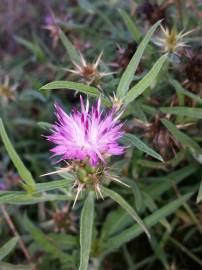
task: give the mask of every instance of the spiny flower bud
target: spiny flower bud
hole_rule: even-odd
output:
[[[72,73],[81,77],[86,83],[90,85],[90,84],[94,83],[99,85],[101,78],[115,73],[113,72],[109,72],[107,73],[98,71],[98,66],[100,62],[103,52],[101,52],[96,61],[94,62],[96,63],[87,63],[82,54],[80,53],[81,62],[80,64],[73,62],[76,68],[75,70],[73,69],[65,69],[68,71]]]
[[[168,28],[164,28],[162,25],[161,27],[162,32],[161,37],[156,38],[155,44],[161,48],[165,52],[173,53],[177,53],[177,50],[180,48],[187,47],[187,45],[184,40],[184,37],[188,35],[194,31],[195,30],[188,31],[186,32],[182,31],[178,33],[175,27],[173,27],[170,31]]]
[[[61,30],[59,26],[58,25],[57,20],[54,14],[52,13],[45,16],[45,25],[42,26],[42,28],[48,30],[50,33],[50,37],[51,37],[53,42],[52,45],[53,48],[57,48],[56,47],[58,43],[59,38]]]
[[[55,105],[58,122],[51,127],[52,135],[46,136],[47,139],[57,145],[50,151],[53,153],[53,157],[60,156],[59,161],[70,161],[67,166],[55,172],[48,173],[47,175],[69,171],[73,172],[76,178],[74,185],[77,189],[77,193],[74,204],[76,201],[81,190],[86,187],[90,186],[102,197],[100,189],[100,182],[104,176],[105,176],[117,182],[121,182],[117,177],[109,174],[106,164],[109,157],[113,155],[121,155],[124,151],[123,146],[119,145],[118,140],[123,136],[122,125],[118,120],[119,116],[116,115],[117,110],[113,110],[104,116],[100,108],[101,106],[101,100],[99,99],[96,105],[92,107],[91,112],[89,109],[89,103],[88,99],[85,107],[83,99],[81,96],[81,112],[74,109],[71,115],[67,115],[59,105]]]
[[[14,85],[10,85],[9,81],[9,77],[7,76],[6,76],[3,83],[1,84],[0,85],[0,98],[1,96],[3,100],[5,103],[9,103],[7,102],[15,100],[16,94],[16,90],[17,86],[16,84]]]

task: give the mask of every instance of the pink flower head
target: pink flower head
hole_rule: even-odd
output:
[[[44,16],[44,21],[45,25],[53,25],[55,22],[52,14],[48,14]]]
[[[125,149],[118,144],[118,140],[124,133],[121,129],[123,124],[120,124],[115,116],[115,110],[113,110],[104,116],[103,113],[100,109],[101,103],[100,98],[90,111],[88,99],[85,107],[83,100],[80,96],[81,105],[81,112],[74,109],[71,115],[67,115],[59,105],[55,105],[56,111],[57,121],[52,127],[52,135],[47,136],[47,139],[57,145],[50,151],[54,153],[53,156],[59,156],[62,158],[58,161],[65,160],[80,160],[88,159],[91,166],[97,166],[100,162],[105,163],[106,158],[112,155],[121,155]]]
[[[8,188],[6,184],[7,183],[0,182],[0,191],[3,191],[7,189]]]

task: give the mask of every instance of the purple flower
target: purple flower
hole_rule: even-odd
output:
[[[0,182],[0,191],[3,191],[7,189],[7,187],[6,183]]]
[[[52,135],[45,137],[50,141],[57,145],[50,151],[53,153],[53,157],[60,156],[60,160],[89,160],[90,165],[94,167],[101,163],[105,163],[106,158],[112,155],[120,155],[124,152],[124,148],[118,144],[118,139],[125,133],[121,130],[122,124],[118,122],[118,117],[115,116],[116,111],[112,109],[112,111],[105,115],[101,109],[100,110],[101,102],[100,98],[90,111],[89,107],[89,103],[88,99],[85,107],[83,100],[84,98],[80,97],[81,103],[81,112],[74,109],[71,115],[67,115],[59,105],[55,105],[56,111],[57,121],[52,127]]]
[[[53,25],[54,24],[54,20],[53,15],[49,14],[48,14],[44,16],[44,21],[45,25]]]

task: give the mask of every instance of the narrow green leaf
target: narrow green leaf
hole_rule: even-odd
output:
[[[65,187],[69,187],[67,186],[71,185],[72,181],[74,181],[74,177],[72,175],[72,178],[66,179],[64,179],[53,181],[42,183],[40,183],[36,184],[36,191],[39,192],[45,192],[58,189]]]
[[[202,199],[202,180],[200,186],[199,191],[197,197],[197,203],[199,203]]]
[[[103,253],[106,255],[110,253],[114,250],[118,248],[129,241],[135,238],[144,232],[143,228],[139,226],[136,224],[116,236],[110,238],[103,244],[102,249]],[[146,218],[144,219],[144,223],[146,224],[148,228],[153,226],[157,224],[161,220],[171,214],[175,212],[177,208],[178,208],[185,203],[184,202],[188,200],[191,197],[192,193],[189,193],[171,202],[165,206],[157,210]]]
[[[29,220],[27,216],[25,216],[24,219],[24,225],[26,230],[31,234],[34,239],[39,245],[43,250],[51,254],[54,258],[58,258],[59,259],[63,262],[72,262],[72,258],[70,255],[63,253],[60,249],[55,246],[53,242],[45,236],[45,235],[40,229],[33,225],[31,221]]]
[[[32,53],[40,60],[44,60],[45,56],[43,52],[38,43],[37,44],[35,39],[33,43],[33,41],[30,41],[18,36],[16,36],[14,37],[17,42],[22,45]]]
[[[127,203],[123,197],[122,197],[117,193],[107,188],[102,186],[102,190],[103,194],[110,197],[120,205],[132,218],[136,221],[146,234],[147,234],[148,238],[150,238],[150,236],[149,232],[141,219],[133,208]]]
[[[119,12],[125,23],[132,36],[134,40],[138,43],[141,38],[141,33],[138,28],[134,23],[133,21],[127,13],[127,12],[122,9],[119,9]],[[145,48],[147,44],[148,43],[145,43]]]
[[[94,213],[94,195],[92,191],[90,191],[84,203],[84,204],[81,215],[80,228],[80,263],[79,270],[89,270],[88,266],[91,248],[92,236],[93,227]]]
[[[180,107],[177,106],[173,107],[161,107],[160,109],[163,113],[167,113],[181,116],[186,116],[190,118],[193,118],[202,119],[202,108],[196,108],[184,107]]]
[[[16,245],[18,241],[18,239],[19,238],[15,237],[11,239],[5,244],[0,248],[0,261],[1,261],[13,250]]]
[[[198,168],[198,166],[194,166],[193,164],[191,165],[187,165],[187,166],[166,175],[167,176],[163,176],[157,177],[158,176],[147,178],[153,184],[151,184],[144,189],[146,193],[147,193],[153,198],[151,199],[156,199],[160,198],[161,195],[172,188],[172,186],[176,185],[180,183],[188,177],[196,172]]]
[[[122,143],[127,144],[129,143],[130,145],[134,146],[141,151],[148,154],[149,155],[161,161],[163,161],[163,158],[156,152],[151,148],[148,146],[143,142],[136,136],[132,134],[128,134],[130,133],[126,134],[125,134],[121,140]]]
[[[182,86],[178,81],[174,80],[170,80],[170,82],[176,90],[178,92],[184,94],[184,95],[189,97],[200,104],[202,104],[202,99],[198,96],[194,94],[189,91],[188,91],[182,87]]]
[[[137,68],[141,59],[145,49],[151,38],[153,34],[159,25],[160,25],[161,21],[159,21],[153,25],[148,32],[138,47],[129,64],[128,65],[121,78],[117,89],[117,95],[119,98],[123,98],[127,92],[132,81]]]
[[[168,120],[164,119],[161,120],[161,121],[164,125],[171,133],[182,145],[183,147],[187,147],[195,150],[196,151],[201,152],[201,149],[199,145],[194,140],[184,133],[177,128],[173,123]]]
[[[117,209],[110,211],[105,219],[105,220],[102,226],[101,237],[99,238],[103,241],[105,241],[109,236],[114,234],[124,229],[132,219],[132,223],[133,221],[133,220],[123,208],[117,208]],[[116,224],[116,226],[113,225]]]
[[[102,97],[102,103],[108,106],[111,106],[110,102],[105,98],[101,96],[101,94],[97,88],[80,83],[67,81],[53,81],[41,87],[40,90],[46,90],[63,89],[69,89],[73,90],[78,91],[87,95],[89,95],[95,97]]]
[[[51,238],[57,247],[58,247],[63,250],[63,249],[65,250],[74,248],[78,248],[79,243],[77,235],[73,235],[65,233],[54,233],[52,232],[47,235],[50,240]]]
[[[145,75],[143,79],[136,84],[135,86],[130,89],[126,96],[124,100],[126,104],[130,103],[131,102],[144,92],[148,87],[150,87],[157,77],[163,65],[167,59],[167,54],[166,54],[164,55],[163,55],[158,59],[149,72]]]
[[[90,14],[94,14],[96,11],[95,6],[91,3],[93,3],[91,0],[91,2],[87,0],[78,0],[78,3],[80,7],[88,13]]]
[[[63,89],[69,89],[79,91],[83,93],[88,94],[92,96],[98,97],[100,94],[100,92],[94,87],[86,85],[81,83],[66,81],[54,81],[45,85],[40,88],[42,90],[46,90]]]
[[[35,183],[33,178],[30,172],[25,166],[15,150],[12,145],[4,127],[3,122],[0,118],[0,134],[2,138],[2,140],[9,155],[9,156],[17,170],[19,174],[22,179],[26,184],[27,188],[30,192],[33,192],[35,189]]]
[[[191,251],[191,250],[186,247],[178,241],[172,237],[171,236],[169,240],[173,243],[173,244],[177,246],[178,250],[179,249],[188,256],[202,267],[202,260],[198,257],[192,252]]]
[[[34,270],[30,267],[32,266],[26,265],[20,265],[22,264],[16,265],[15,263],[15,265],[7,263],[1,262],[0,263],[0,269],[3,270]]]
[[[76,61],[74,62],[80,63],[80,58],[79,54],[71,42],[68,38],[61,29],[60,31],[60,39],[64,46],[71,60],[72,61]]]
[[[12,192],[8,193],[2,192],[3,193],[0,197],[0,204],[5,204],[5,203],[9,204],[20,205],[26,205],[35,204],[40,202],[53,201],[64,201],[68,200],[70,201],[74,199],[74,198],[70,192],[66,195],[47,194],[44,193],[44,194],[21,192]]]
[[[37,122],[37,125],[42,129],[46,130],[50,130],[50,129],[52,126],[53,125],[47,122]]]

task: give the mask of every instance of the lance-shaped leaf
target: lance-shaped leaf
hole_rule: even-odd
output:
[[[134,22],[127,13],[127,12],[122,9],[119,9],[119,12],[125,23],[133,38],[136,42],[140,42],[138,41],[140,40],[142,35],[141,34],[141,33],[138,28],[135,24]],[[148,42],[147,43],[147,39],[144,43],[144,46],[146,46]],[[152,31],[153,33],[153,28]]]
[[[165,176],[161,176],[157,177],[158,176],[153,177],[149,177],[149,179],[151,183],[149,186],[145,187],[144,191],[147,193],[155,200],[161,197],[163,193],[169,190],[175,185],[179,184],[180,183],[188,177],[196,173],[199,167],[194,164],[190,164],[180,169],[170,173]]]
[[[40,194],[36,193],[32,193],[12,191],[13,192],[1,192],[0,195],[0,205],[3,204],[7,203],[8,204],[19,205],[23,205],[36,204],[40,202],[53,201],[61,201],[74,200],[74,197],[69,193],[66,195],[49,194],[45,193]]]
[[[135,53],[127,67],[122,76],[119,83],[117,90],[117,95],[119,98],[123,98],[127,92],[132,81],[135,73],[143,54],[146,47],[149,42],[150,41],[153,34],[159,25],[160,25],[161,21],[158,21],[157,23],[153,25],[144,38],[138,47]]]
[[[161,161],[163,161],[163,158],[156,152],[151,148],[148,146],[143,142],[136,136],[132,134],[125,134],[121,140],[121,142],[125,144],[129,144],[133,146],[134,146],[141,151],[146,153],[151,156]]]
[[[19,238],[15,237],[11,239],[5,244],[0,248],[0,261],[4,259],[14,248],[16,245],[18,241],[18,239]]]
[[[92,96],[98,97],[100,94],[100,92],[94,87],[90,86],[80,83],[68,81],[64,81],[60,80],[62,81],[55,81],[48,83],[40,88],[42,90],[46,90],[63,89],[69,89],[78,91],[84,93],[84,94],[88,94]]]
[[[106,98],[102,97],[100,92],[99,92],[97,88],[81,83],[74,82],[68,81],[64,81],[60,80],[62,81],[54,81],[47,84],[41,87],[40,90],[47,90],[64,89],[69,89],[73,90],[78,91],[87,95],[88,95],[99,98],[101,95],[103,104],[108,105],[106,106],[111,106],[111,104]]]
[[[24,265],[18,264],[16,265],[15,263],[15,265],[3,262],[0,262],[0,269],[3,270],[33,270],[33,269],[32,267],[28,265]]]
[[[124,198],[119,195],[119,194],[114,191],[111,190],[107,188],[102,186],[102,191],[105,196],[108,196],[115,201],[131,216],[139,225],[147,235],[150,239],[150,234],[148,230],[141,219],[133,208],[126,202]]]
[[[159,58],[151,69],[144,77],[144,78],[139,81],[135,86],[130,89],[125,98],[124,101],[127,104],[131,102],[144,92],[147,88],[151,86],[152,84],[156,79],[164,63],[166,62],[167,58],[167,54],[163,55]]]
[[[72,61],[76,61],[74,62],[80,63],[80,58],[79,54],[71,42],[61,29],[60,30],[60,36],[59,34],[60,39],[64,46],[71,60]]]
[[[90,255],[92,240],[93,223],[94,217],[94,195],[92,191],[90,191],[84,203],[84,204],[81,215],[80,228],[80,263],[79,270],[88,270],[89,259]]]
[[[0,118],[0,133],[1,137],[9,156],[17,170],[20,176],[24,182],[24,189],[25,187],[27,191],[33,192],[35,189],[35,182],[29,170],[27,169],[22,161],[15,150],[7,134],[3,124],[3,122]]]
[[[196,142],[191,138],[187,135],[178,129],[173,123],[168,120],[164,119],[161,120],[164,125],[171,133],[182,145],[184,147],[188,147],[190,150],[190,148],[200,153],[201,153],[201,149],[197,142]]]
[[[183,88],[179,82],[175,80],[170,80],[170,82],[178,93],[182,93],[184,95],[189,97],[195,101],[200,104],[202,104],[202,99],[198,96]]]
[[[71,255],[67,254],[66,254],[59,249],[51,240],[52,239],[48,239],[45,234],[30,221],[26,215],[24,218],[24,225],[26,230],[31,234],[34,239],[39,245],[42,249],[53,256],[54,258],[58,258],[59,259],[63,262],[70,263],[71,265],[73,259]]]
[[[199,203],[202,199],[202,180],[200,186],[199,191],[197,197],[197,203]]]
[[[118,248],[126,243],[131,240],[135,238],[144,232],[143,228],[140,226],[136,224],[136,225],[132,226],[115,236],[110,238],[103,244],[102,249],[104,255],[106,255],[110,253],[114,250]],[[176,211],[176,209],[183,205],[185,201],[186,201],[190,198],[193,193],[189,193],[171,202],[165,206],[157,210],[153,213],[144,219],[144,223],[148,226],[146,227],[151,227],[158,223],[159,223],[159,221]]]
[[[191,118],[193,118],[202,119],[202,109],[200,108],[181,107],[176,106],[174,107],[161,107],[160,109],[163,113],[167,113],[176,115],[181,116],[185,116]]]
[[[33,41],[30,41],[18,36],[14,36],[14,38],[18,43],[22,45],[32,53],[40,60],[44,60],[45,58],[44,52],[43,51],[40,47],[39,44],[35,38],[36,37],[33,37]]]

